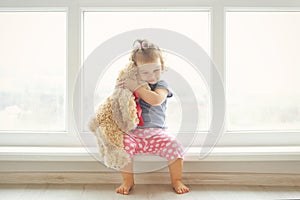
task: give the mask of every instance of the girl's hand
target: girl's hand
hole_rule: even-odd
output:
[[[140,82],[137,80],[132,79],[128,78],[124,80],[118,80],[116,84],[116,88],[117,87],[125,89],[126,88],[133,92],[134,91],[138,89],[140,87],[147,84],[147,82]]]
[[[124,87],[128,89],[133,92],[134,91],[138,89],[140,87],[148,83],[144,82],[141,83],[137,80],[132,79],[128,78],[129,79],[125,79],[124,83]]]

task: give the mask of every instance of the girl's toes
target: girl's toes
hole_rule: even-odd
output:
[[[124,189],[123,194],[128,194],[129,193],[129,189],[125,188]]]
[[[182,192],[180,188],[174,188],[177,194],[181,194]]]

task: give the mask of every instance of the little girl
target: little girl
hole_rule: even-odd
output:
[[[170,136],[166,134],[165,114],[166,110],[167,99],[173,95],[167,84],[164,80],[160,80],[161,71],[164,71],[164,64],[161,50],[155,45],[145,40],[137,40],[133,43],[135,47],[132,51],[130,58],[137,68],[139,81],[131,79],[122,80],[117,83],[117,87],[127,88],[133,92],[137,93],[139,97],[139,101],[142,111],[142,117],[144,122],[144,126],[139,126],[134,130],[128,133],[124,134],[124,148],[131,158],[136,154],[144,153],[148,153],[160,156],[166,158],[169,162],[169,168],[172,185],[176,193],[181,194],[189,192],[189,188],[181,182],[183,162],[183,149],[180,143],[179,143]],[[132,171],[132,162],[121,171],[121,174],[123,178],[123,182],[116,190],[117,193],[128,194],[131,189],[134,185],[134,179]],[[146,89],[142,87],[141,81],[149,85],[151,90]]]

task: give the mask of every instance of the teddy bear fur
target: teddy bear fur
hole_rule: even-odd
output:
[[[135,99],[131,91],[125,88],[116,87],[111,95],[97,108],[95,116],[90,120],[89,124],[89,128],[97,138],[100,156],[103,160],[104,164],[108,167],[113,168],[119,170],[125,167],[130,161],[129,156],[124,149],[123,137],[124,133],[134,129],[138,125],[139,121],[137,114],[136,104]],[[136,79],[137,67],[131,62],[120,72],[117,80],[123,80],[129,78]],[[148,85],[144,87],[150,88]]]

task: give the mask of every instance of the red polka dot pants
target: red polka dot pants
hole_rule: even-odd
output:
[[[183,152],[183,148],[181,144],[175,139],[168,135],[165,131],[165,129],[157,128],[146,128],[144,129],[136,129],[128,133],[124,134],[124,148],[126,152],[130,155],[130,158],[137,154],[153,154],[165,158],[169,161],[178,158],[184,158]]]

